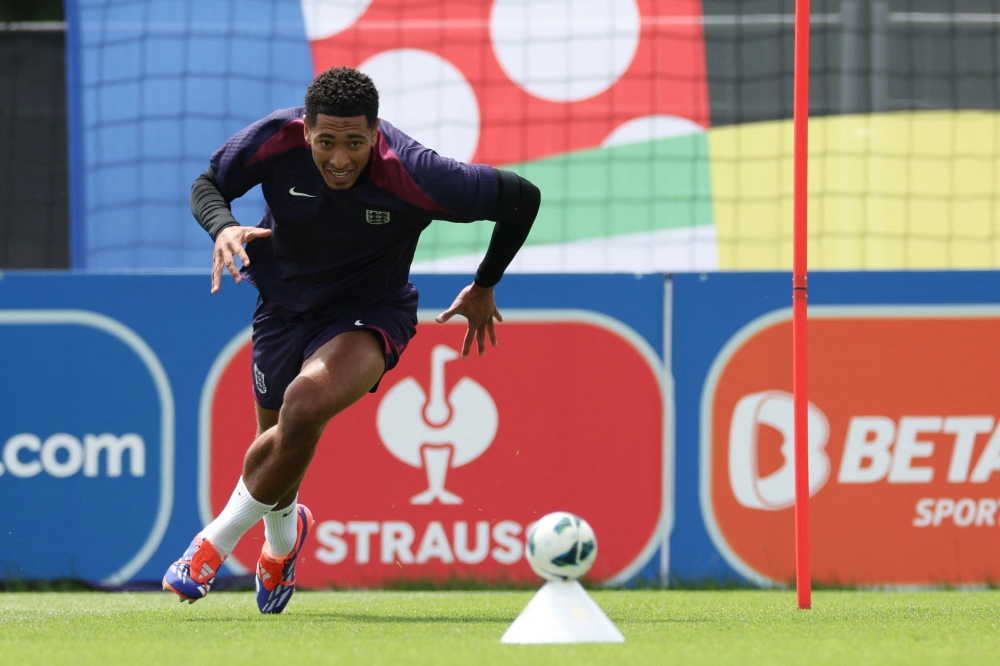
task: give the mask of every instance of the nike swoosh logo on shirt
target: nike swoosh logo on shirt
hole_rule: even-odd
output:
[[[363,326],[363,323],[360,321],[362,320],[356,320],[355,325],[358,326]]]
[[[290,188],[289,193],[294,196],[308,197],[312,198],[316,198],[316,196],[315,195],[311,195],[304,193],[296,192],[294,187]]]

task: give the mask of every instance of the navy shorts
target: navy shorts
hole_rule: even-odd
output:
[[[258,404],[265,409],[279,410],[287,387],[299,373],[304,362],[324,344],[343,332],[366,329],[377,333],[383,342],[386,373],[397,364],[400,356],[416,332],[418,291],[411,285],[407,285],[397,298],[381,302],[344,307],[336,306],[320,311],[292,317],[280,316],[272,311],[259,298],[254,317],[252,339],[252,373],[255,396]],[[379,383],[377,382],[370,392],[376,392]]]

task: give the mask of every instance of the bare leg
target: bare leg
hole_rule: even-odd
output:
[[[277,424],[279,417],[279,411],[266,409],[256,404],[257,430],[257,438],[266,431]],[[272,511],[277,511],[286,508],[292,504],[296,499],[301,482],[301,478],[277,504]]]
[[[349,331],[334,338],[318,349],[304,364],[300,373],[287,389],[276,423],[270,427],[267,418],[274,411],[258,409],[258,429],[263,429],[248,450],[244,461],[243,480],[253,498],[264,504],[278,503],[278,509],[292,502],[315,451],[315,447],[326,424],[331,418],[361,398],[382,376],[385,364],[381,340],[370,331]]]
[[[264,432],[277,424],[279,415],[279,411],[266,409],[258,405],[255,405],[256,410],[257,428],[256,437],[259,437]]]
[[[278,423],[279,415],[279,411],[267,409],[255,404],[257,425],[256,438],[260,438],[263,433],[273,427]],[[295,484],[297,485],[285,495],[271,511],[275,511],[286,508],[294,501],[298,491],[299,484]]]

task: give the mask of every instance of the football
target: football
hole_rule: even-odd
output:
[[[597,544],[593,529],[585,520],[571,513],[565,512],[554,512],[544,516],[530,527],[527,534],[527,559],[531,567],[538,575],[547,580],[556,581],[575,580],[585,575],[591,568],[596,558]]]

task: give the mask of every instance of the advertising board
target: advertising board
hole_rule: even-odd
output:
[[[469,280],[462,276],[414,276],[422,294],[419,333],[379,389],[330,423],[301,494],[318,519],[300,574],[307,585],[364,586],[407,580],[533,580],[523,559],[524,531],[539,514],[558,508],[578,511],[594,524],[601,547],[593,581],[618,582],[667,575],[684,582],[783,584],[792,576],[789,275],[785,274],[674,274],[664,287],[663,276],[508,276],[498,288],[500,346],[464,361],[455,358],[464,325],[429,323]],[[76,577],[111,584],[154,583],[230,492],[254,430],[247,328],[257,292],[244,285],[209,296],[206,276],[7,274],[0,281],[0,500],[13,509],[0,516],[0,577],[11,578]],[[1000,274],[988,272],[904,273],[813,273],[810,294],[810,447],[814,576],[821,582],[869,585],[983,584],[996,580],[992,544],[1000,524],[998,397]],[[225,572],[238,573],[251,566],[262,534],[248,533]]]
[[[313,562],[299,576],[304,585],[374,586],[397,578],[430,579],[536,580],[523,557],[525,532],[530,523],[550,511],[567,510],[586,517],[600,536],[601,552],[590,577],[600,581],[624,581],[632,578],[660,545],[664,421],[660,361],[650,345],[619,321],[586,310],[507,310],[500,333],[503,346],[461,361],[459,350],[465,323],[434,325],[435,310],[423,313],[420,334],[410,343],[398,367],[384,377],[378,391],[335,418],[325,430],[299,498],[317,517],[316,540],[305,556]],[[203,515],[206,522],[223,508],[241,471],[243,452],[254,435],[253,401],[246,374],[251,362],[248,330],[206,384],[202,417]],[[255,564],[264,532],[260,525],[243,539],[229,561],[231,568]]]
[[[0,385],[2,459],[0,477],[7,506],[3,523],[7,535],[0,564],[17,561],[22,577],[72,576],[116,582],[129,579],[147,561],[160,542],[170,517],[173,501],[174,398],[162,364],[150,348],[136,333],[116,320],[91,311],[64,309],[0,310],[0,347],[3,351],[3,380]],[[97,548],[91,535],[101,534],[102,547]],[[101,507],[120,507],[114,511],[94,510]]]
[[[334,419],[324,434],[301,495],[318,520],[298,574],[303,585],[370,586],[401,578],[536,581],[523,558],[526,527],[545,512],[570,509],[586,517],[598,531],[601,550],[591,578],[621,583],[637,576],[658,577],[666,565],[665,541],[670,527],[669,385],[663,382],[664,277],[620,276],[507,276],[496,291],[506,321],[497,327],[500,346],[464,361],[457,358],[465,328],[464,320],[439,326],[431,321],[469,281],[469,276],[415,276],[423,307],[418,334],[377,390]],[[211,297],[207,275],[144,275],[3,274],[0,285],[0,500],[14,509],[0,516],[0,579],[80,578],[114,585],[156,582],[231,493],[255,429],[248,327],[257,293],[250,287],[227,284]],[[239,544],[225,573],[243,573],[254,564],[263,539],[260,525]]]
[[[809,450],[813,577],[827,584],[891,585],[984,584],[997,579],[995,549],[1000,480],[1000,434],[997,424],[1000,305],[951,301],[995,298],[994,274],[965,274],[966,287],[977,282],[980,289],[949,290],[954,277],[940,274],[876,274],[866,278],[867,290],[850,274],[817,274],[812,281],[809,332]],[[794,580],[794,488],[792,422],[791,308],[773,307],[780,284],[767,275],[744,278],[738,286],[730,276],[711,276],[710,281],[727,282],[736,291],[707,306],[725,310],[723,301],[746,296],[761,309],[755,316],[746,311],[738,327],[734,318],[715,316],[712,348],[701,344],[701,384],[686,391],[678,378],[678,395],[685,392],[687,404],[678,404],[678,469],[691,462],[692,425],[697,426],[698,506],[713,550],[735,574],[758,585],[785,584]],[[675,323],[689,302],[684,290],[699,283],[684,277],[674,282]],[[687,358],[683,345],[695,339],[675,329],[673,359]],[[675,576],[692,563],[687,553],[674,549]],[[678,512],[689,516],[691,496],[678,496]],[[674,372],[694,379],[675,363]],[[678,532],[691,529],[678,520]]]

